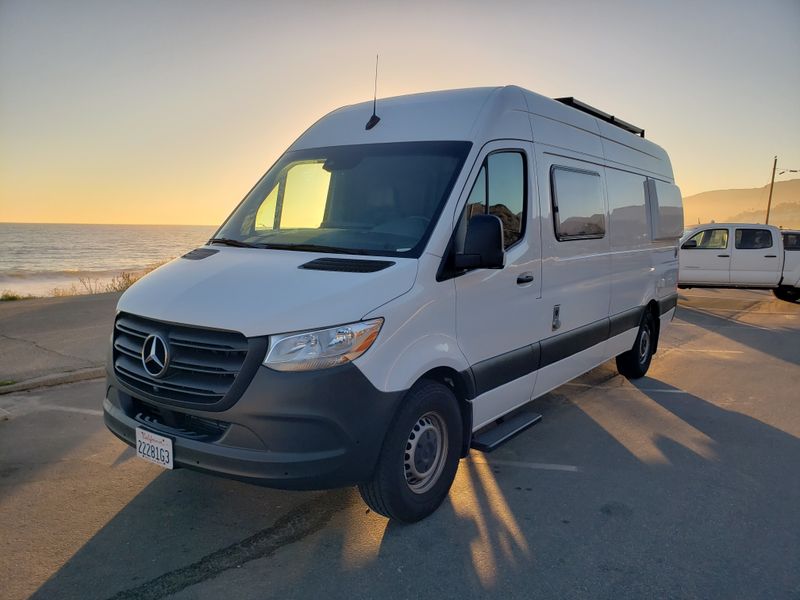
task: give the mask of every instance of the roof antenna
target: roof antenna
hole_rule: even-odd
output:
[[[378,54],[376,54],[376,60],[375,77],[374,88],[373,109],[373,113],[372,115],[366,124],[365,129],[370,131],[380,121],[380,117],[377,116],[376,111],[377,88],[378,66]]]

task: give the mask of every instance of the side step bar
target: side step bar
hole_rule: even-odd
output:
[[[491,452],[507,441],[542,419],[542,414],[529,411],[523,411],[506,418],[498,420],[497,424],[474,434],[471,443],[471,448],[483,452],[487,453]]]

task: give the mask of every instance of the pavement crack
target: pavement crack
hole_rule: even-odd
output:
[[[269,557],[283,547],[301,540],[320,530],[329,522],[333,515],[347,507],[353,501],[351,491],[346,489],[329,492],[297,507],[278,519],[273,525],[243,540],[214,552],[187,566],[171,571],[134,588],[122,591],[112,596],[109,600],[154,600],[173,595],[188,587],[216,577],[226,571],[257,559]]]
[[[23,338],[20,338],[0,333],[0,337],[10,340],[29,344],[42,351],[54,354],[72,360],[77,360],[85,363],[90,366],[96,364],[86,359],[67,354],[45,347],[34,341]]]

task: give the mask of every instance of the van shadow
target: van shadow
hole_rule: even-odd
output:
[[[183,469],[159,475],[153,480],[69,559],[32,597],[37,598],[106,598],[123,590],[134,590],[160,576],[200,562],[221,549],[229,550],[252,537],[254,532],[269,532],[278,518],[287,513],[298,516],[298,509],[319,496],[319,492],[284,492],[218,478]],[[161,597],[173,582],[166,582],[167,586],[156,586],[141,593],[136,592],[128,597]],[[339,508],[343,501],[330,493],[328,501]],[[213,562],[224,561],[224,556],[216,556]]]
[[[800,330],[793,328],[783,328],[770,325],[769,329],[745,323],[729,318],[719,316],[680,304],[676,317],[685,322],[707,330],[791,364],[800,365]]]
[[[684,556],[679,559],[694,571],[716,572],[724,585],[709,595],[724,597],[787,597],[800,591],[800,511],[795,507],[800,506],[800,439],[794,435],[737,411],[726,409],[657,379],[646,377],[633,383],[648,399],[712,440],[713,458],[705,458],[666,435],[658,436],[656,444],[668,461],[661,482],[672,506],[670,510],[674,523],[683,529],[677,535]],[[730,593],[720,593],[725,588],[730,588]],[[779,351],[778,357],[786,359]]]
[[[797,477],[791,476],[800,460],[800,442],[793,436],[743,414],[730,411],[654,379],[642,379],[640,392],[627,390],[634,401],[621,403],[617,414],[624,425],[650,434],[665,460],[651,463],[637,457],[572,401],[577,394],[550,393],[538,405],[545,416],[543,422],[491,455],[474,455],[461,463],[459,475],[446,503],[421,524],[409,526],[390,522],[380,529],[373,544],[353,533],[370,522],[360,506],[319,535],[313,548],[283,557],[285,566],[303,560],[299,575],[274,578],[257,589],[261,597],[278,598],[322,597],[347,599],[368,583],[371,597],[412,597],[469,598],[505,596],[522,598],[761,597],[780,597],[800,585],[795,555],[800,519],[793,507],[800,502]],[[686,429],[696,429],[709,439],[711,453],[704,455],[685,443],[668,427],[659,428],[641,418],[641,405],[654,406],[660,415],[667,411]],[[582,467],[578,473],[530,469],[512,464],[516,461],[549,462],[555,454]],[[358,563],[342,563],[355,537],[359,539]],[[327,589],[321,582],[336,581],[336,589]],[[604,397],[599,402],[615,402],[618,398]]]
[[[304,493],[269,490],[181,470],[159,476],[95,535],[35,593],[35,598],[104,598],[122,592],[119,597],[164,597],[202,581],[184,597],[226,597],[235,589],[237,598],[480,597],[499,595],[522,598],[547,597],[636,598],[657,595],[664,597],[778,597],[799,586],[796,552],[800,522],[800,482],[795,469],[800,462],[800,442],[796,437],[742,414],[722,408],[653,378],[639,381],[634,400],[617,405],[619,419],[631,429],[645,428],[637,410],[654,404],[710,439],[711,455],[702,455],[678,441],[667,427],[648,431],[666,460],[653,464],[642,460],[581,408],[580,392],[557,390],[536,402],[545,420],[491,455],[473,455],[462,462],[451,495],[435,514],[417,525],[390,524],[365,510],[354,489]],[[515,460],[538,464],[564,462],[581,466],[577,473],[516,466]],[[596,397],[591,402],[615,402],[613,397]],[[270,541],[269,536],[283,531],[292,533]]]

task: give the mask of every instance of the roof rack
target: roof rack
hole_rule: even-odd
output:
[[[629,132],[644,138],[645,136],[645,130],[622,120],[614,116],[604,112],[572,97],[555,98],[555,100],[576,109],[591,115],[599,119],[617,126]]]

